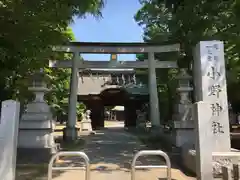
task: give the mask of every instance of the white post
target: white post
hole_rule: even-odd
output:
[[[193,106],[192,112],[194,120],[195,126],[195,131],[196,139],[195,143],[196,151],[196,169],[197,179],[200,180],[213,180],[212,163],[212,130],[211,125],[212,127],[211,120],[211,109],[209,109],[209,103],[208,103],[201,101],[200,102],[194,103]]]
[[[160,117],[159,108],[158,95],[157,88],[156,73],[155,60],[154,56],[154,52],[150,52],[149,54],[148,52],[148,66],[149,72],[148,70],[149,76],[149,86],[150,104],[150,115],[151,123],[153,127],[159,127],[160,125]]]
[[[20,106],[19,102],[18,102],[11,100],[7,100],[2,103],[2,107],[0,121],[0,175],[1,179],[8,180],[15,180],[16,159],[17,153],[18,130],[19,124],[19,116]]]
[[[74,56],[72,60],[72,68],[70,84],[70,90],[69,103],[69,107],[68,112],[69,112],[68,116],[67,127],[68,128],[74,129],[76,124],[76,119],[77,115],[76,108],[77,104],[77,100],[78,82],[78,69],[77,65],[79,57],[79,55],[78,53],[74,53]]]

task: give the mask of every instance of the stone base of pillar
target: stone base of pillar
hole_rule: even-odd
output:
[[[83,134],[85,135],[88,134],[86,135],[91,134],[95,134],[95,133],[92,128],[91,121],[92,120],[82,120],[81,123],[81,128],[80,131],[82,136]]]
[[[54,123],[52,120],[52,114],[51,114],[49,106],[44,102],[35,101],[33,102],[28,104],[27,107],[26,112],[23,114],[21,119],[19,125],[18,144],[19,152],[28,152],[28,151],[32,152],[37,151],[40,149],[46,153],[44,154],[42,158],[40,156],[34,157],[32,158],[35,159],[44,159],[43,157],[47,157],[50,156],[57,151],[56,144],[54,138]],[[31,156],[31,154],[27,153],[23,153],[21,158],[27,158]],[[33,156],[35,156],[39,153],[32,153]]]
[[[79,132],[80,128],[74,127],[75,128],[67,127],[63,129],[63,140],[66,141],[74,141],[78,139]]]
[[[194,122],[192,121],[175,121],[173,125],[173,129],[172,133],[173,139],[173,143],[176,147],[180,147],[180,148],[184,146],[184,144],[194,144],[195,142],[194,124]]]
[[[92,129],[91,120],[82,120],[80,124],[81,124],[81,131],[90,131],[91,133]]]
[[[17,159],[18,163],[48,163],[50,159],[59,149],[57,146],[56,147],[46,148],[20,148],[20,146],[17,150]]]
[[[21,148],[50,148],[55,147],[54,135],[52,131],[52,129],[19,129],[18,147]]]
[[[34,163],[43,162],[48,162],[51,156],[58,151],[58,149],[57,145],[54,140],[54,135],[52,131],[52,129],[21,129],[19,130],[18,147],[18,151],[17,155],[19,163],[20,162],[30,162]]]

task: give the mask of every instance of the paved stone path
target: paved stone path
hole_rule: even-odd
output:
[[[86,145],[83,151],[89,156],[91,163],[91,180],[130,180],[130,165],[134,154],[140,150],[146,150],[147,148],[142,144],[139,141],[136,137],[128,133],[122,128],[114,127],[98,131],[96,135],[89,136],[85,136],[86,141]],[[136,174],[136,180],[161,180],[166,179],[166,171],[162,169],[149,169],[145,170],[138,170]],[[57,175],[53,180],[75,180],[84,178],[84,171],[69,171],[63,172]],[[143,157],[138,164],[148,165],[146,164],[157,165],[164,164],[164,162],[161,158],[155,157]],[[193,180],[196,178],[186,176],[179,170],[172,167],[172,179],[179,180]],[[71,160],[80,163],[76,158],[72,158]]]

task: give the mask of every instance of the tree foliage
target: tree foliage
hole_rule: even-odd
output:
[[[62,43],[70,39],[66,36],[66,31],[69,24],[75,16],[83,17],[87,12],[97,16],[100,15],[100,11],[103,4],[103,0],[54,0],[50,1],[44,0],[38,0],[34,1],[22,0],[15,1],[11,0],[0,1],[0,73],[1,78],[0,83],[0,100],[16,97],[20,89],[25,77],[29,76],[31,72],[47,63],[51,50],[50,46]]]
[[[51,46],[61,44],[74,39],[73,34],[69,26],[75,16],[82,18],[87,14],[91,14],[96,17],[101,17],[101,9],[104,4],[103,0],[53,0],[49,1],[45,0],[38,0],[34,1],[24,0],[20,0],[16,1],[12,0],[4,0],[0,2],[0,50],[0,101],[8,99],[17,99],[24,104],[30,96],[30,93],[26,90],[30,82],[29,80],[33,72],[43,67],[50,80],[50,87],[52,90],[47,98],[49,103],[54,107],[56,111],[63,109],[64,98],[68,97],[69,91],[69,82],[70,70],[66,69],[52,69],[48,68],[48,61],[50,57],[55,57],[66,58],[66,55],[62,54],[56,54],[51,51]]]
[[[239,80],[240,66],[239,56],[240,48],[240,24],[239,20],[240,12],[240,1],[232,0],[228,0],[224,1],[220,0],[174,0],[139,0],[142,6],[135,15],[135,19],[138,23],[138,24],[144,28],[144,40],[148,42],[156,42],[161,43],[165,42],[174,43],[180,43],[181,47],[180,55],[178,58],[178,63],[180,67],[189,68],[191,74],[191,66],[193,59],[193,48],[199,41],[206,40],[222,40],[225,44],[225,58],[226,62],[229,98],[232,102],[235,100],[240,100],[240,96],[237,89],[239,89],[240,84]],[[169,60],[169,57],[165,56],[165,60]],[[160,77],[164,76],[162,73]]]

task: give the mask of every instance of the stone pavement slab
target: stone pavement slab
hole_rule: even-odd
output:
[[[130,167],[132,159],[135,153],[141,150],[147,150],[147,147],[140,142],[138,138],[126,132],[123,128],[116,127],[114,128],[107,128],[103,130],[97,131],[96,135],[85,136],[83,137],[86,141],[85,148],[81,151],[85,152],[88,156],[90,160],[91,164],[91,173],[90,180],[130,180]],[[136,176],[136,180],[153,180],[151,179],[161,180],[166,179],[166,170],[162,169],[148,169],[144,170],[137,170]],[[70,171],[62,172],[55,177],[54,180],[65,180],[72,179],[70,180],[80,179],[84,179],[84,171]],[[137,165],[163,165],[165,164],[164,160],[158,157],[154,156],[149,157],[145,157],[139,158]],[[177,180],[195,180],[195,178],[187,176],[173,165],[172,168],[172,179]],[[81,160],[77,158],[73,157],[71,158],[66,158],[73,164],[83,165]],[[64,166],[63,164],[59,165],[60,166]]]

